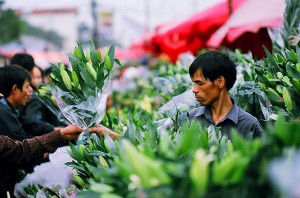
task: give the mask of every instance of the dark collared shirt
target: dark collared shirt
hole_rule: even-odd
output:
[[[221,131],[223,135],[227,135],[230,139],[230,133],[233,128],[237,130],[241,135],[245,137],[251,132],[253,132],[253,137],[258,137],[262,135],[263,133],[263,129],[257,118],[239,108],[236,104],[234,100],[232,98],[233,105],[232,109],[230,111],[220,122],[216,124],[213,119],[211,111],[209,107],[205,106],[200,107],[193,109],[188,112],[190,122],[191,121],[195,119],[196,119],[204,123],[207,128],[212,125],[216,127],[220,127]],[[180,120],[184,119],[187,115],[185,114],[179,117]]]
[[[42,159],[45,152],[54,152],[58,147],[63,145],[65,142],[61,136],[60,131],[55,131],[48,134],[42,136],[38,136],[30,139],[25,139],[23,142],[15,141],[5,136],[0,135],[0,162],[1,160],[0,167],[0,197],[6,197],[6,192],[9,191],[12,198],[13,196],[13,191],[15,183],[16,183],[17,171],[18,168],[23,168],[24,164],[29,163],[33,160]]]

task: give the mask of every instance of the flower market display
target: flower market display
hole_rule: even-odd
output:
[[[121,138],[114,140],[106,133],[102,136],[93,135],[81,141],[70,143],[69,154],[73,159],[65,164],[75,170],[67,190],[69,197],[87,198],[100,197],[116,198],[179,197],[243,197],[300,197],[300,175],[299,171],[300,159],[300,44],[292,45],[287,41],[292,31],[285,30],[281,32],[285,44],[281,47],[273,40],[274,52],[270,52],[264,47],[266,58],[254,59],[251,53],[243,54],[239,50],[231,51],[224,49],[236,64],[238,74],[236,83],[230,93],[240,107],[258,118],[264,129],[264,134],[261,138],[244,137],[235,130],[232,131],[230,139],[222,135],[219,127],[206,128],[203,123],[195,121],[179,120],[179,114],[199,105],[190,95],[193,83],[188,74],[189,63],[184,63],[178,60],[175,64],[158,62],[155,68],[141,68],[141,74],[131,78],[130,82],[118,75],[124,68],[120,62],[114,58],[114,46],[102,54],[96,50],[92,40],[86,53],[79,42],[69,57],[72,68],[68,68],[62,63],[52,64],[51,84],[50,89],[58,107],[68,120],[84,129],[101,124],[120,134]],[[46,187],[37,183],[26,187],[26,191],[32,198],[43,192],[45,196],[61,197],[58,186]],[[292,20],[288,14],[285,19],[285,28],[294,28],[293,24],[299,17]],[[106,102],[111,91],[113,104],[106,110]],[[295,2],[287,1],[286,12],[294,8]],[[45,92],[39,91],[41,98]],[[116,86],[109,90],[111,84]],[[117,64],[121,67],[112,67]],[[51,101],[51,97],[45,100]]]

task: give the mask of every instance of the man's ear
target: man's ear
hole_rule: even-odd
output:
[[[9,94],[13,95],[17,93],[17,91],[21,91],[20,90],[16,84],[14,84],[11,90],[11,93]]]
[[[217,85],[219,89],[223,89],[226,85],[225,78],[222,76],[221,76],[216,79]]]

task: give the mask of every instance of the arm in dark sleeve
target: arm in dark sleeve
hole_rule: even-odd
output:
[[[23,116],[22,118],[22,122],[25,133],[34,136],[36,136],[46,134],[54,130],[54,126],[46,122],[37,120],[31,117],[27,116]]]
[[[24,163],[30,162],[31,160],[42,159],[45,152],[54,152],[58,147],[63,145],[65,141],[62,137],[59,130],[45,135],[36,137],[29,139],[25,139],[23,142],[15,141],[5,136],[0,136],[0,160],[8,165],[11,164],[18,166]]]

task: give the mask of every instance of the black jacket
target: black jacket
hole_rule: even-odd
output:
[[[21,114],[25,115],[24,116],[33,118],[40,121],[46,122],[54,126],[64,127],[68,125],[66,121],[64,119],[60,119],[61,115],[61,113],[59,112],[53,112],[37,95],[33,92],[31,99],[28,101],[24,108],[20,109]]]
[[[0,135],[8,136],[12,139],[21,141],[26,138],[30,138],[36,136],[45,134],[50,132],[54,130],[54,126],[45,122],[39,121],[31,117],[25,116],[23,116],[3,98],[0,101]]]

